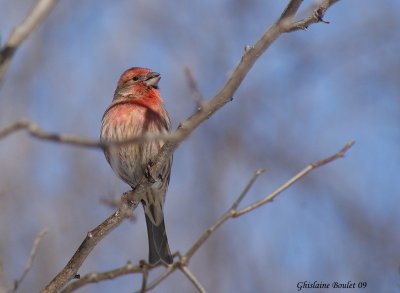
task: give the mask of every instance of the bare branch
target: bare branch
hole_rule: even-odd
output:
[[[21,275],[19,279],[14,282],[14,285],[13,292],[16,292],[19,286],[31,268],[33,264],[34,259],[37,253],[38,248],[44,236],[47,234],[48,230],[47,228],[43,228],[37,235],[34,241],[30,254],[29,258]]]
[[[210,237],[212,233],[226,221],[230,218],[238,217],[267,203],[270,202],[278,195],[283,191],[310,172],[310,171],[333,161],[339,158],[343,157],[344,153],[354,144],[354,141],[349,141],[341,150],[332,156],[314,163],[309,164],[306,168],[301,171],[296,175],[281,186],[275,191],[261,200],[241,210],[236,210],[237,206],[246,194],[252,185],[258,177],[262,172],[261,169],[256,171],[254,175],[249,182],[232,206],[227,212],[210,227],[209,227],[195,243],[184,256],[185,261],[189,261],[192,256],[203,243]]]
[[[84,147],[95,148],[105,148],[124,145],[131,144],[149,142],[147,141],[161,140],[166,141],[180,139],[174,135],[174,133],[170,134],[146,134],[139,136],[130,138],[126,140],[122,141],[118,141],[106,143],[102,143],[97,140],[92,140],[85,138],[77,136],[66,134],[49,133],[39,128],[37,124],[31,121],[23,120],[19,120],[8,126],[0,130],[0,139],[4,138],[7,136],[20,130],[27,130],[30,135],[34,137],[39,139],[51,141],[59,143],[67,144]]]
[[[311,25],[318,22],[329,23],[323,19],[324,15],[328,8],[340,0],[324,0],[323,2],[318,5],[316,5],[316,7],[312,13],[307,17],[302,20],[295,22],[288,22],[282,19],[283,32],[291,32],[299,30],[305,30]],[[291,1],[294,2],[296,1]]]
[[[192,283],[200,293],[205,293],[206,291],[205,289],[196,278],[192,273],[187,266],[180,266],[179,268],[184,274]]]
[[[274,198],[282,192],[292,185],[297,181],[313,170],[317,168],[327,164],[335,160],[343,157],[345,152],[354,145],[355,141],[349,141],[342,149],[335,154],[329,157],[319,161],[310,164],[281,186],[273,192],[262,199],[252,204],[247,207],[240,210],[234,212],[233,217],[238,217],[255,209],[269,202],[273,201]]]
[[[234,212],[241,201],[248,192],[256,180],[264,171],[263,169],[258,169],[251,178],[246,186],[232,205],[229,210],[222,215],[213,225],[208,228],[190,248],[184,256],[184,261],[189,261],[194,254],[204,243],[218,227],[219,227],[226,221],[233,216]]]
[[[262,199],[240,210],[236,210],[238,206],[250,189],[256,180],[264,171],[264,169],[258,169],[254,174],[227,212],[205,231],[182,257],[177,251],[180,260],[167,268],[162,274],[146,287],[148,275],[143,275],[142,289],[138,292],[145,292],[153,289],[178,268],[183,272],[200,292],[205,292],[204,288],[190,271],[187,266],[191,258],[206,241],[211,235],[215,231],[224,223],[229,219],[238,217],[272,201],[277,196],[290,186],[310,172],[315,169],[332,162],[340,158],[344,157],[345,152],[354,145],[354,141],[349,141],[343,148],[333,155],[316,162],[310,164],[305,168],[273,192]],[[146,271],[143,270],[143,265],[128,269],[124,267],[110,272],[88,274],[80,280],[74,282],[69,285],[62,291],[63,293],[70,292],[88,283],[98,282],[105,279],[112,279],[125,274],[142,272],[143,274],[148,273],[148,270],[153,268],[146,267]],[[113,272],[121,272],[117,274]]]
[[[18,47],[32,32],[46,17],[57,2],[56,0],[38,0],[35,6],[30,12],[22,23],[15,28],[4,45],[0,51],[0,82],[4,75],[14,54]]]
[[[247,185],[238,197],[233,204],[231,208],[233,210],[235,210],[248,192],[258,177],[259,176],[266,171],[262,168],[256,171],[253,176],[250,180]]]
[[[257,60],[267,49],[282,33],[296,30],[296,23],[292,24],[279,20],[273,24],[255,44],[256,45],[247,47],[239,63],[234,71],[223,87],[209,102],[203,103],[201,109],[180,124],[177,129],[162,147],[150,171],[150,177],[155,178],[159,174],[165,163],[182,142],[203,122],[211,116],[227,103],[232,100],[233,95],[236,91],[247,74]],[[143,176],[133,192],[125,194],[123,207],[119,207],[118,211],[92,231],[88,233],[88,235],[66,266],[47,286],[42,292],[55,292],[64,286],[67,282],[71,280],[95,245],[113,229],[121,223],[126,217],[125,211],[130,210],[137,203],[134,194],[140,194],[146,190],[152,183],[146,176]],[[162,275],[148,286],[147,290],[152,289],[170,274],[179,266],[185,266],[190,258],[212,233],[228,219],[240,215],[233,209],[231,209],[226,213],[200,237],[188,252],[180,261],[167,268]],[[318,6],[324,14],[328,7],[337,1],[324,1]],[[296,7],[295,1],[291,1],[289,5],[295,5],[285,11],[283,15],[292,14]],[[314,18],[303,22],[309,25],[322,20],[322,15],[316,22]],[[237,201],[239,202],[245,196],[241,194]],[[234,207],[239,204],[233,203]],[[263,204],[262,203],[252,209]]]
[[[72,283],[65,287],[66,288],[60,292],[63,293],[69,293],[74,291],[90,283],[97,283],[106,280],[111,280],[124,275],[138,273],[142,273],[142,268],[139,266],[135,266],[129,261],[126,265],[120,268],[110,271],[99,273],[90,273],[86,275],[80,279]]]
[[[329,157],[311,164],[313,168],[314,169],[338,159],[344,157],[344,155],[355,143],[355,141],[351,140],[349,141],[348,141],[344,147],[335,154]]]
[[[138,201],[134,199],[132,200],[135,196],[132,191],[124,193],[121,204],[118,210],[97,227],[88,233],[86,237],[73,256],[64,268],[49,284],[42,292],[55,292],[59,290],[76,275],[83,262],[100,240],[101,240],[107,235],[125,219],[130,217],[133,210],[137,207]]]

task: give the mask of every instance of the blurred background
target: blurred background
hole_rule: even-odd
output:
[[[283,35],[257,62],[230,103],[199,127],[176,151],[165,211],[169,241],[173,251],[185,252],[204,230],[226,211],[258,167],[267,169],[244,200],[242,207],[265,196],[308,164],[335,153],[350,139],[356,140],[355,146],[341,159],[313,172],[279,196],[275,201],[244,216],[227,222],[205,244],[191,260],[189,267],[208,292],[294,292],[298,282],[367,282],[367,288],[359,292],[400,292],[400,236],[400,183],[400,73],[399,0],[365,1],[347,0],[334,5],[324,18],[331,23],[314,25],[305,31]],[[72,134],[98,139],[102,114],[111,101],[119,75],[130,66],[144,66],[161,73],[161,92],[175,127],[195,111],[195,102],[185,74],[185,66],[191,70],[205,99],[210,99],[222,86],[240,59],[245,45],[252,45],[279,16],[288,1],[236,0],[214,1],[139,1],[72,0],[59,2],[49,16],[18,50],[0,86],[0,129],[21,118],[33,120],[45,131]],[[116,196],[129,189],[113,173],[100,150],[86,149],[37,140],[21,131],[0,141],[0,247],[1,287],[9,284],[20,276],[37,233],[46,226],[49,230],[42,242],[32,268],[20,288],[20,292],[36,292],[45,286],[64,266],[90,229],[94,228],[114,211],[100,200]],[[105,271],[147,258],[147,236],[142,208],[137,208],[137,220],[124,222],[96,247],[79,272]],[[13,27],[19,24],[34,4],[36,0],[14,1],[0,0],[0,36],[3,44]],[[78,292],[132,292],[140,288],[141,276],[129,275],[114,280],[88,285]],[[155,292],[196,292],[191,283],[178,270],[153,291]],[[162,270],[151,271],[150,279],[155,278]],[[304,0],[303,11],[313,2]]]

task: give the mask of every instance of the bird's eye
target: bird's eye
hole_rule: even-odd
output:
[[[139,77],[137,76],[135,76],[131,79],[134,81],[138,81],[139,79]]]

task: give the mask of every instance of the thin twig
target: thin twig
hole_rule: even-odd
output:
[[[314,169],[331,162],[340,158],[344,157],[345,153],[355,144],[355,141],[351,140],[349,141],[348,141],[344,147],[335,154],[329,157],[316,162],[311,164],[313,168]]]
[[[184,256],[184,261],[189,261],[194,254],[204,243],[218,227],[219,227],[232,216],[237,207],[243,199],[250,189],[256,180],[264,171],[263,169],[258,169],[254,174],[232,205],[214,224],[207,229],[189,249]]]
[[[259,176],[266,171],[264,170],[266,169],[261,168],[257,170],[256,171],[253,176],[248,183],[241,193],[235,201],[232,206],[231,209],[235,210],[248,192],[258,177]]]
[[[39,0],[34,7],[29,13],[23,22],[16,27],[15,28],[10,35],[7,41],[1,49],[0,52],[0,82],[6,71],[15,52],[20,45],[32,32],[46,17],[57,2],[56,0]]]
[[[333,155],[329,157],[316,162],[310,164],[286,182],[273,192],[262,199],[240,210],[236,211],[233,215],[233,217],[238,217],[255,209],[267,203],[272,201],[278,195],[292,185],[297,181],[313,170],[317,168],[327,164],[333,161],[343,157],[345,152],[354,145],[355,141],[349,141],[343,148]]]
[[[140,293],[142,293],[146,292],[147,283],[149,271],[148,269],[150,268],[146,265],[144,263],[142,266],[142,282],[141,286]]]
[[[4,138],[7,136],[20,130],[27,130],[30,135],[36,138],[55,142],[60,143],[73,145],[82,147],[97,148],[107,148],[116,146],[120,146],[130,144],[135,144],[147,142],[157,140],[161,140],[166,141],[179,139],[173,133],[163,134],[145,134],[127,139],[122,141],[118,141],[112,142],[102,143],[97,140],[93,140],[73,135],[66,134],[50,133],[40,129],[36,123],[31,121],[25,120],[19,120],[4,128],[0,130],[0,139]]]
[[[142,273],[142,268],[139,266],[134,266],[130,261],[124,266],[110,271],[98,273],[89,273],[84,276],[78,280],[70,284],[63,289],[60,293],[69,293],[74,291],[90,283],[97,283],[106,280],[111,280],[124,275],[138,273]]]
[[[329,24],[328,23],[330,22],[325,21],[324,18],[325,13],[329,7],[339,1],[340,0],[324,0],[323,2],[318,5],[316,5],[316,7],[312,13],[307,17],[301,20],[296,22],[287,23],[287,27],[284,23],[284,32],[291,32],[299,30],[307,30],[307,28],[311,25],[315,23],[319,23],[320,22]],[[285,23],[285,21],[282,22]]]
[[[174,263],[173,265],[169,266],[168,267],[159,277],[154,280],[148,285],[146,289],[149,291],[153,289],[165,279],[173,272],[175,271],[178,266],[178,263]],[[135,293],[137,293],[136,291]]]
[[[195,287],[200,293],[205,293],[206,291],[205,289],[193,274],[189,269],[187,266],[180,266],[179,268],[184,274],[192,283]]]
[[[47,234],[48,230],[47,228],[43,228],[37,235],[34,241],[30,254],[29,258],[21,275],[19,279],[14,282],[14,285],[13,292],[16,292],[26,275],[27,275],[33,264],[34,259],[36,255],[40,244],[44,236]]]
[[[240,210],[236,210],[237,206],[246,194],[254,182],[257,178],[259,174],[261,174],[260,170],[257,170],[255,174],[229,210],[219,219],[210,227],[205,231],[202,235],[188,251],[184,256],[188,261],[197,250],[211,235],[214,231],[226,221],[230,218],[238,217],[267,203],[270,202],[278,195],[283,191],[310,172],[310,171],[333,161],[339,158],[343,157],[344,153],[353,145],[354,145],[354,141],[349,141],[340,151],[333,155],[327,158],[314,163],[309,164],[306,168],[301,171],[292,178],[286,182],[272,193],[261,200],[254,203],[245,208]]]

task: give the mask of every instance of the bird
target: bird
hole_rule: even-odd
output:
[[[161,135],[170,133],[171,122],[168,113],[164,107],[164,103],[160,95],[158,84],[161,78],[160,74],[147,68],[139,67],[133,67],[126,70],[121,76],[118,82],[111,104],[106,110],[102,118],[100,136],[101,143],[112,143],[147,134],[154,135]],[[144,209],[145,214],[149,246],[149,265],[155,265],[162,263],[169,265],[173,263],[173,258],[171,254],[166,233],[163,208],[170,179],[173,158],[171,154],[162,167],[160,173],[149,180],[151,184],[142,194],[138,195]],[[165,142],[161,140],[154,140],[135,144],[125,144],[103,148],[106,159],[117,176],[130,186],[134,191],[142,177],[149,175],[149,170]]]

